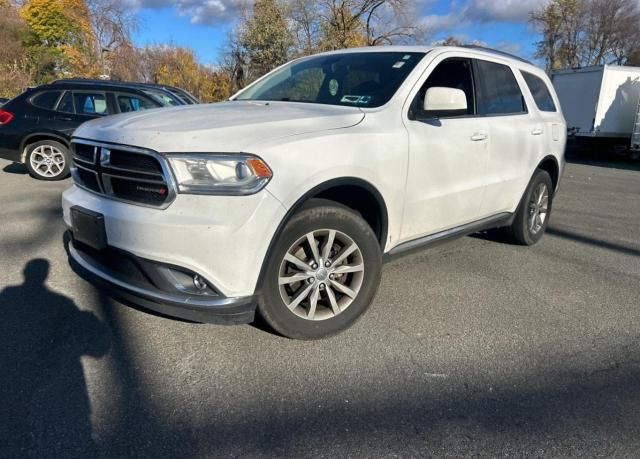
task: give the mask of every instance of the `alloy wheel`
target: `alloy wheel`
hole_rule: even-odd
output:
[[[308,233],[293,243],[287,251],[280,265],[278,284],[281,297],[285,305],[296,315],[307,320],[324,320],[332,318],[340,314],[352,304],[362,287],[365,269],[363,256],[359,246],[347,235],[334,229],[320,229]]]
[[[540,183],[533,192],[529,203],[529,228],[532,233],[536,234],[542,230],[548,215],[549,203],[549,191],[545,183]]]
[[[51,145],[40,145],[33,150],[30,155],[29,161],[32,168],[38,175],[50,178],[58,176],[64,171],[66,160],[64,153],[56,147]]]

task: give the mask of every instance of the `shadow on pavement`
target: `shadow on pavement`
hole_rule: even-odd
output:
[[[582,235],[572,232],[555,228],[547,228],[547,234],[581,243],[595,246],[620,253],[622,254],[640,257],[640,249],[635,248],[609,242]]]
[[[107,327],[91,312],[81,311],[71,299],[53,291],[46,285],[50,265],[46,259],[34,259],[27,263],[23,271],[24,281],[21,285],[6,287],[0,294],[0,365],[2,382],[0,386],[0,457],[47,456],[71,457],[85,456],[94,450],[90,417],[91,410],[81,360],[81,356],[102,357],[110,349],[110,339]]]
[[[573,148],[568,148],[566,154],[567,163],[624,170],[635,171],[640,171],[640,160],[631,158],[628,156],[618,154],[604,150],[591,151],[584,149]]]
[[[23,164],[14,162],[9,164],[3,168],[3,171],[7,173],[24,175],[28,174],[28,170],[26,166]]]
[[[322,455],[329,444],[328,453],[360,451],[363,457],[402,454],[413,456],[434,454],[467,455],[476,450],[488,455],[521,455],[524,450],[549,455],[590,453],[623,454],[638,444],[640,420],[640,371],[637,339],[610,350],[610,366],[596,369],[581,366],[532,368],[529,375],[513,373],[480,383],[470,376],[443,375],[451,379],[441,382],[413,376],[395,386],[363,391],[354,386],[348,389],[358,394],[346,404],[342,391],[319,400],[312,391],[328,382],[309,382],[309,399],[287,398],[287,394],[295,394],[284,385],[278,398],[223,385],[201,392],[197,400],[181,400],[190,406],[174,411],[186,387],[163,385],[150,387],[150,374],[146,374],[132,351],[134,336],[122,326],[117,304],[98,294],[96,308],[103,322],[91,313],[80,311],[71,299],[50,290],[45,284],[50,264],[44,259],[33,260],[26,264],[23,284],[6,288],[0,294],[0,367],[3,373],[0,388],[0,457],[169,457]],[[108,413],[96,413],[103,432],[99,440],[92,439],[91,410],[80,358],[84,356],[101,357],[108,352],[109,384],[104,386],[112,402]],[[230,403],[215,404],[215,391],[223,391]],[[549,356],[555,362],[573,362],[573,356]],[[375,375],[363,375],[362,384],[375,384]],[[619,451],[607,451],[603,446],[618,443]],[[418,365],[412,369],[418,375],[429,370]],[[437,389],[442,383],[450,385],[450,390]],[[548,450],[539,449],[541,444],[552,445]]]

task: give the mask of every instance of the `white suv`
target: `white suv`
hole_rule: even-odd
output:
[[[166,314],[203,322],[243,323],[253,321],[256,311],[278,332],[292,338],[313,339],[337,333],[352,324],[370,305],[380,282],[382,260],[444,239],[502,226],[517,243],[531,245],[541,238],[549,219],[553,199],[563,168],[567,129],[548,76],[533,65],[497,51],[454,47],[376,47],[327,53],[299,59],[278,68],[223,103],[152,110],[86,122],[73,134],[74,185],[63,194],[64,219],[73,232],[70,254],[79,266],[138,304]]]

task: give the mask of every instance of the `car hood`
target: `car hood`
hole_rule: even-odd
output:
[[[278,138],[354,126],[363,120],[364,114],[359,108],[300,103],[280,102],[229,101],[220,103],[164,108],[112,116],[84,123],[74,133],[74,137],[147,148],[160,152],[241,152],[258,143]]]

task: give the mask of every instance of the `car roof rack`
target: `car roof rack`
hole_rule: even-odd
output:
[[[76,78],[70,78],[66,79],[61,79],[53,81],[51,84],[102,84],[106,85],[127,86],[156,86],[155,84],[149,83],[129,82],[120,80],[102,79]]]
[[[461,45],[461,47],[475,50],[484,51],[489,53],[496,54],[502,56],[511,58],[530,65],[534,65],[530,61],[516,55],[503,51],[491,48],[478,45],[469,44],[465,45]]]

